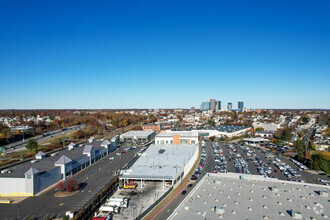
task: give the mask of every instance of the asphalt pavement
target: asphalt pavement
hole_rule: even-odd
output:
[[[17,204],[0,204],[0,219],[28,219],[29,217],[32,219],[45,219],[48,217],[52,218],[57,217],[63,217],[66,211],[77,211],[81,208],[97,193],[108,183],[115,177],[111,174],[118,169],[120,169],[132,160],[137,152],[142,147],[137,147],[136,149],[128,151],[126,154],[122,154],[122,159],[118,158],[110,162],[108,158],[114,156],[119,152],[123,152],[122,148],[118,149],[99,161],[71,177],[70,179],[75,179],[80,183],[82,187],[79,192],[68,197],[55,197],[56,189],[54,188],[50,189],[46,192],[39,196],[30,197]]]
[[[167,219],[183,200],[203,177],[206,173],[211,172],[214,166],[215,155],[214,154],[210,142],[206,142],[206,156],[207,154],[206,160],[205,167],[204,165],[203,172],[199,176],[197,180],[189,180],[188,184],[183,188],[180,192],[166,207],[166,208],[161,211],[154,219],[157,220],[162,220]],[[181,192],[186,189],[186,194],[182,196]],[[194,185],[192,187],[188,187],[189,183]]]

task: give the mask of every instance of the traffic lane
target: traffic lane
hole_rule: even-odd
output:
[[[63,131],[65,135],[66,134],[69,133],[73,131],[72,129],[67,129],[69,130],[62,131],[58,133],[48,136],[39,138],[40,139],[36,140],[38,144],[42,142],[48,141],[49,140],[53,138],[59,137],[63,135]],[[8,153],[15,152],[19,152],[27,149],[26,148],[27,141],[24,141],[23,143],[16,146],[12,149],[9,149],[5,151]],[[35,139],[37,138],[32,138]]]
[[[42,195],[34,197],[30,197],[18,204],[10,204],[7,206],[0,206],[0,216],[7,217],[17,217],[18,209],[20,210],[20,216],[38,216],[53,213],[57,215],[61,213],[62,217],[66,211],[71,210],[81,201],[87,202],[91,198],[105,185],[113,179],[112,172],[120,168],[133,159],[134,154],[139,150],[136,149],[123,154],[122,159],[118,159],[110,163],[108,158],[115,155],[118,152],[123,152],[122,148],[117,150],[106,157],[73,176],[71,179],[76,179],[80,183],[87,183],[78,193],[68,197],[54,197],[55,189],[51,189]],[[88,172],[93,169],[97,172]],[[85,204],[81,204],[82,207]]]
[[[202,178],[206,173],[207,172],[211,172],[206,170],[212,170],[213,168],[213,163],[211,163],[212,159],[214,162],[214,158],[212,158],[212,152],[213,150],[210,142],[206,142],[206,149],[205,147],[206,153],[206,162],[202,172],[197,179],[198,180],[189,180],[188,184],[184,187],[174,199],[167,205],[165,209],[160,212],[154,219],[156,220],[160,220],[167,219],[172,213],[181,203],[185,197],[189,194]],[[186,190],[186,194],[182,195],[182,190]],[[189,183],[194,185],[192,187],[188,187]]]

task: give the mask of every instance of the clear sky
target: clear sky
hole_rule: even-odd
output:
[[[330,1],[278,0],[243,1],[219,0],[211,1],[191,0],[187,1],[181,0],[164,1],[160,0],[141,1],[131,0],[99,1],[39,0],[29,1],[1,0],[0,5],[0,109],[19,108],[159,108],[198,107],[203,100],[210,98],[220,100],[225,104],[232,101],[236,109],[238,100],[243,100],[247,108],[330,108]]]

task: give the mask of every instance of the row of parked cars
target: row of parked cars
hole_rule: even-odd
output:
[[[296,181],[296,180],[300,182],[305,182],[304,180],[298,179],[300,177],[301,175],[294,169],[289,165],[287,163],[283,162],[278,158],[274,158],[273,163],[288,179],[290,181]],[[297,179],[293,179],[296,178],[298,178]]]
[[[214,173],[226,173],[227,171],[227,164],[226,160],[224,156],[223,149],[220,147],[218,142],[213,142],[212,145],[213,151],[215,155],[214,167],[212,171]]]
[[[254,150],[247,146],[242,145],[240,146],[241,148],[248,157],[255,156],[256,156],[256,154]]]
[[[260,175],[261,175],[273,178],[275,177],[274,174],[274,173],[273,169],[264,162],[261,158],[257,157],[252,159],[251,159],[253,163],[256,167]]]
[[[192,175],[190,179],[193,180],[197,180],[197,179],[202,172],[205,165],[206,157],[206,150],[205,141],[202,142],[201,153],[201,158],[197,167],[195,170],[194,174]]]
[[[299,167],[299,171],[304,170],[310,169],[309,168],[298,161],[292,158],[290,158],[290,161],[297,165]]]
[[[233,144],[228,144],[230,145],[226,145],[227,148],[230,155],[233,159],[234,164],[236,171],[236,173],[250,174],[250,171],[249,171],[247,162],[243,159],[236,149]]]

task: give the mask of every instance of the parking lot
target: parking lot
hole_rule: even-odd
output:
[[[138,147],[135,149],[127,150],[120,148],[106,157],[96,163],[73,176],[72,179],[76,180],[83,185],[77,194],[67,197],[53,197],[56,191],[56,187],[51,189],[39,196],[30,197],[17,204],[0,204],[0,219],[28,219],[29,217],[32,219],[45,219],[48,217],[53,218],[58,217],[62,218],[65,212],[69,210],[77,211],[82,207],[98,192],[109,182],[114,178],[113,173],[125,166],[127,166],[138,152],[141,152],[146,148],[142,147]],[[114,156],[114,160],[110,160],[108,159]]]
[[[284,157],[277,153],[271,152],[271,151],[255,147],[251,147],[238,144],[213,142],[211,144],[213,150],[212,155],[213,161],[213,167],[212,172],[217,173],[234,172],[239,173],[261,175],[271,178],[276,178],[282,180],[304,182],[320,184],[326,185],[330,183],[328,175],[313,174],[307,167],[292,159]]]

